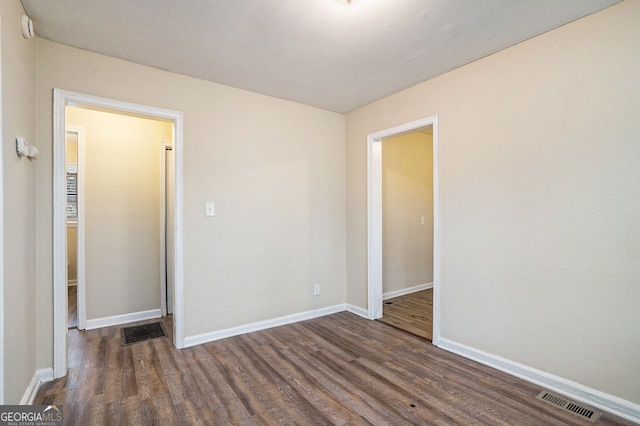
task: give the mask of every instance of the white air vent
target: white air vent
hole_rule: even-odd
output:
[[[603,414],[585,406],[568,400],[564,398],[550,393],[546,391],[542,391],[537,397],[539,399],[556,406],[564,410],[589,420],[592,422],[596,422],[600,417]]]

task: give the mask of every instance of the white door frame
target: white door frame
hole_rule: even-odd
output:
[[[53,89],[53,275],[53,299],[54,351],[53,362],[54,378],[64,377],[67,371],[67,339],[66,224],[65,148],[66,128],[65,106],[70,106],[94,109],[104,109],[173,122],[173,142],[175,169],[174,231],[174,292],[173,343],[178,348],[184,348],[183,274],[183,116],[182,112],[136,104],[57,89]]]
[[[85,220],[84,197],[85,171],[85,130],[83,127],[66,125],[65,140],[66,143],[66,135],[70,133],[77,135],[77,237],[76,273],[77,277],[77,309],[78,329],[82,330],[86,329],[86,314],[85,259]]]
[[[382,139],[414,131],[429,126],[433,126],[433,215],[434,219],[433,276],[433,289],[434,293],[433,308],[433,344],[437,346],[439,341],[440,307],[440,235],[439,204],[439,171],[438,148],[438,116],[435,115],[369,134],[367,138],[368,186],[368,318],[372,320],[382,318],[383,306],[383,276],[382,229]]]

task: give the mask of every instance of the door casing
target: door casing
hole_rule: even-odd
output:
[[[100,109],[166,121],[173,123],[174,177],[175,196],[174,201],[174,294],[173,343],[178,348],[184,348],[183,272],[183,116],[182,112],[121,101],[58,89],[53,89],[53,96],[53,250],[53,328],[54,334],[53,377],[57,378],[65,376],[67,371],[67,320],[66,215],[65,207],[66,199],[65,170],[66,157],[65,153],[66,125],[65,106],[71,106],[92,109]]]
[[[383,275],[382,266],[383,262],[382,241],[382,139],[412,132],[425,127],[433,126],[433,214],[434,221],[433,276],[433,345],[438,345],[440,334],[439,330],[440,320],[440,220],[439,216],[440,206],[439,198],[438,123],[438,116],[434,115],[373,133],[367,135],[367,170],[368,192],[367,196],[368,222],[368,307],[367,314],[369,319],[374,320],[382,317],[383,309],[383,290],[382,279]]]

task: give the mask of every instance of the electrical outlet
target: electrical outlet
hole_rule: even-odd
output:
[[[313,295],[316,296],[320,295],[320,286],[319,284],[315,284],[313,288]]]

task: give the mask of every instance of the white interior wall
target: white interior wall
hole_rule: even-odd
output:
[[[383,293],[397,292],[412,287],[433,283],[433,137],[423,132],[414,132],[382,140],[382,162],[383,276]],[[423,217],[425,224],[420,224]]]

